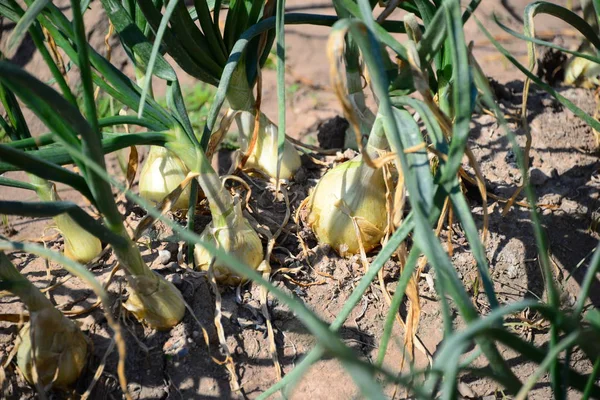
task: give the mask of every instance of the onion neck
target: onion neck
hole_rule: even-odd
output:
[[[234,203],[231,194],[225,189],[219,176],[214,170],[204,152],[199,148],[193,145],[189,139],[181,130],[176,131],[175,140],[168,142],[166,147],[177,155],[189,169],[193,173],[199,173],[198,181],[208,201],[213,221],[214,227],[226,227],[226,217],[233,212]]]
[[[248,111],[254,113],[255,109],[255,104],[256,102],[252,90],[248,82],[246,72],[246,66],[244,62],[240,62],[233,72],[227,92],[226,97],[232,109],[236,111]]]
[[[121,223],[121,229],[119,231],[115,232],[125,239],[126,244],[118,246],[112,245],[113,250],[118,260],[128,273],[126,276],[129,277],[129,275],[154,277],[158,279],[158,277],[146,264],[142,258],[140,251],[135,242],[132,241],[124,226]]]
[[[152,79],[152,75],[148,78],[146,72],[141,69],[137,67],[134,68],[137,83],[140,88],[144,87],[146,83],[146,79]],[[148,95],[150,98],[154,98],[154,95],[152,83],[151,81],[149,87],[148,91]]]
[[[385,135],[383,124],[383,117],[378,113],[372,126],[367,143],[366,150],[369,156],[373,158],[379,155],[379,152],[389,150],[389,145]]]
[[[32,174],[28,174],[29,179],[32,185],[34,185],[36,193],[40,200],[45,201],[54,201],[58,200],[57,195],[52,184],[48,181],[42,178],[36,176]]]

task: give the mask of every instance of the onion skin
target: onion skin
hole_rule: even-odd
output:
[[[590,60],[578,57],[575,57],[570,60],[565,69],[565,76],[564,80],[566,84],[580,86],[586,88],[593,88],[600,84],[598,77],[600,73],[600,65]]]
[[[277,126],[272,122],[263,114],[260,115],[260,127],[255,145],[243,168],[251,169],[255,169],[264,173],[272,178],[276,178],[278,158],[277,156],[278,146],[277,140],[278,130]],[[284,149],[279,174],[279,178],[289,180],[301,166],[301,159],[299,154],[292,144],[286,139],[284,143]],[[236,118],[238,127],[244,135],[245,139],[249,141],[253,134],[255,117],[251,112],[243,111]],[[249,144],[245,142],[245,147]]]
[[[74,322],[68,319],[61,313],[53,307],[49,307],[31,313],[31,318],[29,323],[23,327],[19,334],[22,340],[17,352],[17,363],[29,383],[34,383],[32,367],[34,358],[39,382],[44,386],[51,385],[57,388],[68,388],[78,379],[85,365],[88,352],[88,344],[87,339]],[[31,341],[31,333],[35,337]],[[35,327],[32,333],[31,326]]]
[[[139,320],[142,321],[152,328],[159,330],[166,330],[170,329],[179,323],[183,318],[185,314],[185,306],[183,298],[179,290],[171,283],[156,276],[138,275],[140,276],[130,276],[128,280],[132,288],[128,300],[123,306],[129,311]]]
[[[152,146],[140,174],[139,186],[140,196],[145,199],[155,203],[159,203],[170,193],[178,187],[181,182],[185,179],[189,171],[185,164],[172,152],[164,148],[157,146]],[[173,210],[189,209],[190,188],[188,185],[184,190],[176,202],[172,205]]]
[[[215,229],[213,223],[209,224],[201,234],[202,241],[207,242],[222,249],[242,261],[255,270],[258,268],[264,257],[262,243],[258,235],[250,225],[242,213],[240,203],[235,203],[233,212],[228,216],[226,216],[226,226]],[[213,266],[213,271],[216,281],[221,284],[231,286],[239,285],[247,280],[246,276],[241,276],[237,274],[220,261],[216,260]],[[213,256],[200,245],[196,245],[194,253],[196,264],[199,269],[208,272]]]
[[[361,155],[351,160],[337,166],[323,176],[309,197],[307,222],[320,242],[328,244],[343,256],[347,254],[356,254],[360,252],[359,240],[351,216],[355,218],[361,233],[361,242],[366,253],[380,244],[387,224],[386,193],[385,182],[382,169],[374,170],[362,162]]]
[[[100,240],[81,227],[67,214],[64,214],[54,217],[57,228],[62,234],[64,241],[64,252],[67,257],[82,264],[86,264],[98,257],[102,250],[102,245]]]

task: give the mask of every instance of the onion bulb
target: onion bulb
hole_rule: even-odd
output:
[[[278,159],[277,155],[278,149],[278,127],[265,116],[261,112],[260,119],[260,127],[257,135],[257,139],[253,149],[248,159],[245,164],[245,168],[249,168],[259,170],[272,178],[276,178]],[[301,166],[301,160],[299,154],[291,143],[286,139],[284,143],[284,147],[279,174],[279,179],[290,179]],[[243,142],[242,148],[245,153],[253,134],[254,129],[255,115],[247,111],[241,111],[236,117],[237,123],[240,130],[243,134]]]
[[[28,382],[33,383],[40,382],[44,387],[51,386],[65,389],[77,380],[85,365],[85,361],[88,353],[88,341],[75,323],[67,318],[44,296],[39,289],[20,273],[4,253],[0,251],[0,281],[8,291],[19,297],[28,308],[30,315],[30,320],[21,330],[19,334],[20,340],[17,351],[17,364]]]
[[[101,241],[83,228],[67,214],[63,214],[53,218],[57,228],[64,238],[64,254],[71,259],[80,263],[85,264],[93,260],[101,253],[102,249]]]
[[[600,85],[600,80],[597,78],[600,74],[600,64],[599,64],[587,59],[579,57],[573,57],[567,64],[565,72],[565,83],[571,85],[579,85],[583,87],[590,88],[594,87],[594,85]]]
[[[232,212],[222,218],[225,219],[216,225],[214,220],[207,226],[201,235],[202,241],[207,242],[219,248],[232,255],[252,268],[257,269],[264,257],[262,244],[258,235],[250,225],[247,220],[243,215],[240,202],[238,201],[233,206]],[[222,284],[234,286],[244,282],[248,278],[237,274],[227,267],[223,262],[216,260],[213,266],[213,271],[216,281]],[[197,267],[202,270],[208,271],[213,257],[209,252],[200,245],[196,245],[194,254]]]
[[[182,296],[179,290],[171,283],[162,278],[157,275],[132,275],[128,277],[131,288],[128,300],[124,303],[124,307],[133,314],[138,320],[143,321],[152,328],[160,330],[166,330],[171,328],[177,324],[182,320],[185,313],[185,304]]]
[[[362,155],[337,166],[326,173],[321,179],[310,195],[307,203],[308,209],[307,222],[314,232],[320,242],[330,244],[340,255],[351,254],[357,254],[360,250],[359,242],[355,225],[359,228],[362,245],[365,251],[369,251],[378,245],[383,237],[387,222],[386,199],[386,188],[382,169],[372,169],[362,161]]]
[[[76,381],[84,368],[88,351],[87,339],[74,322],[68,319],[51,305],[38,311],[32,311],[30,315],[30,322],[23,327],[19,333],[21,340],[17,353],[17,364],[28,382],[35,383],[33,369],[34,361],[38,379],[43,386],[51,385],[58,388],[66,388]]]
[[[159,204],[165,197],[178,187],[178,186],[186,177],[189,171],[185,164],[172,152],[160,146],[151,146],[148,156],[141,171],[139,183],[140,196],[145,199]],[[190,189],[189,185],[182,193],[179,198],[173,205],[173,210],[187,209],[189,205]]]
[[[64,240],[64,252],[66,256],[73,260],[83,264],[88,263],[100,255],[102,249],[102,245],[101,241],[78,224],[72,217],[67,214],[61,214],[53,218],[56,228],[61,234]],[[61,199],[56,190],[55,185],[44,179],[30,175],[30,181],[35,187],[36,192],[39,198],[44,201],[60,201]]]

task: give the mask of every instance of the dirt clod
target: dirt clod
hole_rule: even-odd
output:
[[[344,147],[346,129],[350,126],[346,119],[339,116],[335,116],[319,126],[317,136],[320,147],[324,149],[340,149]]]

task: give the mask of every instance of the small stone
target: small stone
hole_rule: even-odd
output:
[[[541,100],[542,105],[546,108],[556,109],[560,109],[560,103],[557,102],[554,98],[550,97],[546,97]]]
[[[295,174],[294,177],[294,181],[300,184],[302,184],[306,182],[307,178],[306,172],[304,168],[300,168]]]
[[[517,168],[517,161],[515,153],[511,150],[513,149],[509,149],[506,154],[504,159],[506,163],[515,168]]]
[[[357,154],[357,152],[351,149],[346,149],[343,153],[343,157],[347,160],[353,159]]]
[[[466,384],[462,382],[458,382],[458,390],[461,396],[465,398],[475,398],[477,397],[470,387]]]
[[[168,269],[174,272],[178,270],[179,268],[179,264],[176,262],[172,262],[168,264]]]
[[[530,181],[532,185],[537,186],[541,186],[547,182],[549,178],[544,172],[539,169],[535,168],[530,171]]]
[[[181,274],[171,274],[166,277],[167,281],[171,282],[173,285],[177,286],[181,284],[182,283],[182,279],[180,275]]]
[[[519,270],[517,266],[515,265],[510,265],[507,270],[507,275],[509,279],[516,279],[518,276]]]
[[[195,338],[199,337],[200,336],[200,332],[196,330],[192,332],[192,336]]]
[[[562,198],[560,194],[556,193],[553,194],[550,194],[542,197],[540,200],[541,203],[549,205],[559,205]]]
[[[165,265],[170,261],[171,257],[171,252],[167,250],[160,250],[158,253],[158,260],[161,264]]]
[[[577,212],[578,207],[578,203],[574,201],[567,199],[563,199],[560,206],[560,209],[567,213],[571,214]]]

